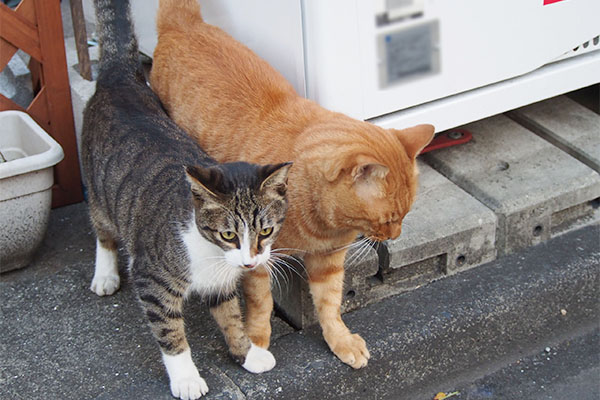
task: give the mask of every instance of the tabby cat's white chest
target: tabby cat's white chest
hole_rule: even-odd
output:
[[[187,296],[193,292],[197,292],[202,295],[216,295],[221,294],[225,295],[234,290],[243,272],[242,268],[230,265],[226,260],[224,252],[221,248],[205,239],[199,232],[194,217],[192,220],[181,233],[182,240],[185,246],[190,262],[189,268],[191,273],[191,284],[186,293]]]

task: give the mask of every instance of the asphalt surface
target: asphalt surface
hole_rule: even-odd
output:
[[[328,349],[316,325],[297,332],[274,316],[275,336],[272,349],[278,363],[273,371],[259,375],[247,373],[227,356],[225,343],[205,307],[195,298],[186,305],[187,334],[197,366],[209,385],[208,399],[431,399],[439,392],[461,392],[454,399],[600,399],[600,387],[597,382],[600,365],[598,348],[600,237],[598,224],[577,230],[512,255],[389,298],[344,315],[347,325],[366,339],[373,357],[366,368],[356,371],[338,361]],[[88,289],[93,272],[94,240],[87,218],[85,203],[53,210],[48,235],[32,266],[0,276],[0,333],[0,398],[9,399],[170,399],[168,384],[159,353],[127,280],[114,296],[99,298]]]

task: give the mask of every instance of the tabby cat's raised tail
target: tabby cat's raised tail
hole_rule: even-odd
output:
[[[160,11],[169,10],[165,12],[158,12],[156,24],[157,26],[157,32],[159,36],[163,31],[179,27],[186,27],[198,20],[201,20],[200,6],[197,0],[159,0],[159,7]]]
[[[94,0],[97,23],[97,32],[100,45],[100,57],[98,82],[104,84],[112,81],[112,77],[134,76],[140,80],[145,81],[139,58],[138,44],[134,34],[130,18],[129,1]]]

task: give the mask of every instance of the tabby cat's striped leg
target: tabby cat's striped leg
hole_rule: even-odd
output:
[[[259,373],[271,370],[275,365],[275,359],[269,351],[253,344],[245,331],[238,298],[234,296],[232,299],[221,303],[217,306],[211,308],[211,313],[221,330],[228,345],[231,354],[247,371],[254,373]]]
[[[273,308],[273,300],[271,292],[271,283],[269,274],[263,265],[245,274],[243,280],[243,290],[246,303],[245,325],[247,334],[255,345],[265,349],[269,348],[271,332],[271,315]]]
[[[343,322],[340,312],[343,288],[344,270],[343,264],[346,251],[341,251],[333,254],[323,255],[306,255],[304,259],[308,273],[310,290],[325,340],[330,348],[339,359],[355,368],[361,368],[367,365],[370,355],[367,349],[365,341],[357,334],[352,334]]]
[[[136,276],[135,284],[139,299],[149,322],[152,332],[160,347],[164,364],[169,377],[171,393],[174,397],[182,399],[196,399],[208,392],[208,386],[199,373],[191,357],[191,351],[186,338],[184,328],[183,307],[185,288],[174,279],[169,278],[159,275]],[[133,264],[132,270],[149,271],[160,271],[160,268],[148,268],[139,264]]]

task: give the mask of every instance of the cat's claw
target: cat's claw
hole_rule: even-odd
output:
[[[116,292],[120,285],[120,279],[118,275],[106,275],[102,276],[94,276],[91,284],[90,289],[99,296],[111,295]]]
[[[341,337],[337,337],[333,343],[328,342],[331,349],[340,360],[345,363],[356,369],[362,368],[366,366],[370,357],[370,354],[366,346],[366,342],[357,334],[350,334]]]
[[[274,357],[271,352],[267,350],[257,346],[253,342],[250,349],[242,366],[248,371],[254,373],[260,373],[265,372],[271,370],[275,366],[276,362]]]
[[[189,377],[182,378],[175,381],[171,381],[170,386],[171,392],[173,396],[182,400],[194,400],[199,398],[207,393],[209,389],[205,381],[202,377],[198,376],[191,376]]]

